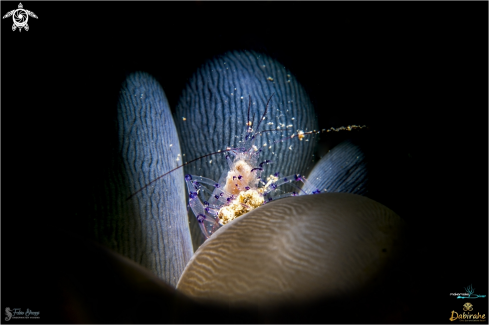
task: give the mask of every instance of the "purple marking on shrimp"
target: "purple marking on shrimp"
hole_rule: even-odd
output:
[[[203,202],[204,206],[207,206],[205,207],[209,206],[209,202],[205,201]]]
[[[273,182],[270,186],[274,189],[278,188],[276,187],[278,186],[274,183]]]
[[[233,197],[228,197],[227,200],[227,202],[231,202],[232,198]]]
[[[221,187],[220,186],[217,182],[214,186],[217,188]]]
[[[192,176],[190,174],[186,174],[188,175],[185,175],[185,179],[189,181],[192,180]]]
[[[216,197],[214,198],[218,200],[219,198],[219,196],[218,195],[213,196]]]
[[[298,196],[298,193],[296,192],[292,192],[292,196]]]
[[[277,172],[273,175],[276,177],[278,177],[280,173],[278,172]]]
[[[189,198],[192,199],[196,198],[198,195],[196,192],[192,192],[189,194]]]
[[[285,181],[283,182],[288,182],[288,179],[286,178],[282,179]]]
[[[207,207],[204,209],[206,213],[209,213],[210,208],[208,207]]]
[[[221,198],[223,195],[222,191],[219,195]]]
[[[270,160],[266,160],[262,162],[258,165],[261,167],[263,167],[263,164],[267,164],[271,162]]]
[[[245,188],[246,190],[250,190],[250,187],[246,186]]]
[[[294,176],[296,181],[302,180],[301,175],[299,174],[297,174]]]
[[[312,194],[319,194],[322,192],[318,189],[315,190],[317,191],[313,191]]]
[[[239,174],[238,179],[241,180],[242,178],[241,174],[240,176]]]
[[[236,178],[236,176],[233,176],[233,180],[237,179]]]
[[[206,218],[206,216],[202,214],[199,214],[197,217],[197,219],[199,223],[203,223]]]

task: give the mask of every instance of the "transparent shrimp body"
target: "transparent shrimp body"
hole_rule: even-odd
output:
[[[210,237],[216,230],[230,221],[268,202],[289,196],[316,194],[322,193],[319,189],[309,190],[315,188],[310,184],[304,189],[298,186],[296,182],[308,183],[305,177],[299,174],[283,176],[278,172],[268,176],[266,180],[261,177],[264,165],[273,163],[269,160],[262,160],[258,157],[262,151],[254,145],[255,139],[264,133],[278,130],[266,130],[258,132],[253,132],[253,123],[250,119],[251,96],[249,98],[247,130],[241,142],[244,146],[237,148],[231,148],[221,151],[210,153],[186,162],[159,176],[129,196],[126,200],[130,199],[155,182],[178,169],[198,160],[212,155],[226,152],[229,169],[224,172],[218,182],[208,178],[189,174],[185,176],[189,197],[189,205],[198,220],[201,229],[206,238]],[[304,132],[299,130],[295,133],[273,143],[295,138],[302,140],[307,134],[316,134],[320,132],[315,130]],[[321,132],[334,132],[355,130],[367,128],[367,126],[350,125],[346,127],[323,129]],[[257,130],[259,130],[260,122],[265,118],[272,95],[268,101],[263,115],[258,123]]]
[[[307,193],[295,184],[297,191],[285,193],[279,189],[280,186],[297,182],[307,183],[306,178],[298,174],[281,177],[279,172],[269,176],[265,181],[261,176],[265,165],[272,163],[272,161],[258,159],[261,152],[253,143],[261,133],[254,133],[251,127],[252,123],[248,122],[249,127],[242,142],[244,147],[228,149],[226,157],[229,168],[223,173],[218,182],[204,177],[186,174],[185,179],[189,195],[189,205],[195,215],[206,238],[210,237],[217,229],[238,217],[270,201],[289,196],[304,194],[317,194],[321,192],[317,189],[311,193]]]

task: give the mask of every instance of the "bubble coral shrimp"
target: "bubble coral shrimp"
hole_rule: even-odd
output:
[[[271,160],[266,159],[261,162],[259,158],[262,150],[256,147],[255,141],[263,133],[277,130],[266,130],[260,131],[260,126],[266,115],[272,95],[267,102],[264,114],[257,124],[256,131],[254,127],[254,117],[251,121],[249,117],[251,97],[249,103],[247,128],[239,148],[227,148],[226,160],[230,168],[222,174],[218,182],[204,177],[187,174],[185,178],[189,195],[189,205],[195,215],[206,238],[210,237],[217,229],[238,217],[268,202],[285,197],[303,194],[317,194],[321,192],[318,188],[310,193],[304,191],[296,185],[297,191],[284,193],[278,189],[281,185],[297,182],[307,183],[306,178],[299,174],[283,176],[278,172],[268,177],[266,181],[261,177],[264,165],[272,164]],[[198,195],[202,193],[206,193],[208,197],[203,196],[203,201]]]
[[[266,159],[261,162],[259,158],[262,150],[254,144],[262,134],[268,132],[281,131],[277,129],[260,131],[261,123],[265,118],[273,94],[268,100],[262,117],[258,121],[254,130],[254,114],[250,121],[251,95],[249,101],[246,128],[239,147],[222,150],[204,155],[183,164],[158,177],[130,196],[131,197],[159,179],[180,168],[202,158],[221,153],[226,153],[225,157],[229,168],[224,171],[217,182],[209,178],[189,174],[185,175],[185,181],[189,197],[188,207],[191,208],[205,237],[209,238],[220,227],[254,209],[271,201],[291,196],[317,194],[322,193],[301,174],[284,175],[277,171],[265,179],[262,175],[265,165],[272,164],[271,160]],[[296,133],[276,141],[279,142],[295,138],[302,141],[305,135],[321,133],[315,130],[306,132],[299,130]],[[286,192],[282,187],[288,184],[295,190]],[[298,186],[297,181],[307,185],[307,190]],[[348,126],[347,130],[362,128],[358,126]],[[332,129],[322,131],[340,131],[346,128]]]

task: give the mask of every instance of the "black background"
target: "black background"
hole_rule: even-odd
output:
[[[305,88],[313,101],[321,128],[353,124],[368,124],[370,129],[365,136],[378,160],[373,172],[379,175],[371,196],[395,211],[409,223],[413,232],[414,278],[421,291],[414,298],[411,323],[447,323],[451,310],[461,310],[461,302],[449,295],[472,283],[478,294],[488,294],[487,128],[488,124],[487,82],[488,36],[487,2],[331,2],[319,3],[261,2],[217,3],[197,2],[174,3],[90,2],[64,3],[23,2],[24,8],[33,11],[40,19],[29,18],[30,31],[12,32],[10,18],[2,20],[1,42],[2,86],[2,269],[2,308],[15,305],[50,314],[48,280],[52,273],[45,261],[51,253],[45,249],[45,242],[55,242],[59,230],[76,230],[73,213],[87,191],[84,176],[96,171],[104,137],[117,101],[120,84],[129,73],[139,70],[150,72],[162,86],[173,110],[186,82],[201,64],[215,56],[234,49],[252,49],[274,57],[291,71]],[[17,2],[2,2],[2,15],[18,6]],[[483,304],[487,315],[487,297]]]

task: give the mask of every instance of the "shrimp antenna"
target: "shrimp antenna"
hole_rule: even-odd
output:
[[[277,129],[271,129],[267,130],[264,130],[257,133],[256,135],[261,135],[262,133],[271,132],[283,132],[283,130]]]
[[[126,201],[130,199],[153,183],[172,172],[186,165],[203,158],[216,154],[224,152],[226,152],[234,150],[233,148],[229,148],[229,149],[222,150],[204,155],[202,156],[187,162],[169,171],[153,180],[134,193],[129,196],[126,200]]]
[[[260,125],[264,118],[265,118],[267,111],[269,103],[274,94],[273,92],[271,96],[268,100],[266,106],[265,111],[262,117],[258,123],[258,125],[256,129],[257,130],[259,130]]]
[[[250,113],[251,101],[251,97],[249,94],[249,103],[248,110],[247,119],[248,131],[252,130],[251,129],[250,118]]]

